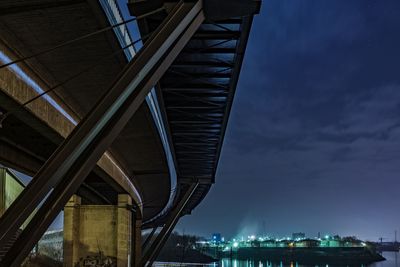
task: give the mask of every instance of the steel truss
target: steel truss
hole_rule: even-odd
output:
[[[168,218],[164,226],[160,232],[150,246],[145,252],[138,266],[136,267],[144,267],[148,266],[148,267],[152,266],[156,258],[159,254],[162,248],[176,225],[185,207],[196,190],[200,182],[196,182],[192,183],[185,193],[184,195],[175,208],[171,213]]]

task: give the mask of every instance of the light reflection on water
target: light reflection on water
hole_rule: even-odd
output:
[[[284,264],[281,262],[260,261],[244,260],[228,259],[224,259],[216,263],[210,264],[203,264],[171,263],[163,263],[159,262],[154,264],[154,266],[159,267],[191,267],[195,266],[197,267],[201,266],[206,267],[348,267],[346,266],[332,266],[327,264],[325,265],[300,265],[297,263],[293,262],[289,264]],[[360,267],[400,267],[400,256],[399,252],[384,252],[383,255],[386,259],[386,261],[379,262],[366,266],[361,265]]]

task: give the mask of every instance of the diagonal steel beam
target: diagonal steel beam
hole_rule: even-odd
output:
[[[151,266],[158,255],[163,246],[177,223],[186,205],[197,188],[200,182],[195,182],[197,183],[192,183],[181,200],[179,202],[175,208],[170,215],[164,226],[142,258],[138,266],[138,267],[142,267]]]
[[[158,228],[159,227],[155,226],[150,233],[144,242],[142,246],[142,251],[145,251],[150,242],[153,237],[155,233]]]
[[[109,90],[56,151],[34,177],[32,181],[0,219],[0,248],[8,241],[44,198],[49,195],[15,243],[7,253],[0,266],[14,267],[19,266],[36,242],[42,235],[71,196],[77,189],[102,155],[115,139],[142,103],[151,89],[165,72],[204,20],[202,1],[192,2],[180,2],[146,43],[133,60],[124,70]]]

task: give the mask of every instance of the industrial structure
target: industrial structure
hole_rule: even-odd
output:
[[[120,266],[151,266],[180,217],[190,213],[203,199],[214,182],[226,128],[253,18],[260,10],[260,0],[131,0],[127,2],[114,0],[18,0],[5,0],[0,3],[0,163],[34,178],[0,217],[0,250],[5,252],[0,258],[0,266],[20,266],[59,213],[64,209],[64,266],[75,266],[101,260]],[[142,242],[140,233],[144,229],[153,229],[149,239]]]

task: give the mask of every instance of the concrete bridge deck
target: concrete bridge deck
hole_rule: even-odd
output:
[[[16,121],[12,115],[3,122],[2,138],[6,138],[8,144],[16,144],[30,154],[41,159],[33,169],[29,170],[29,174],[35,173],[41,165],[54,151],[64,138],[68,136],[75,126],[74,122],[79,122],[105,92],[116,77],[128,62],[113,31],[108,31],[32,59],[20,67],[45,90],[68,79],[73,75],[92,66],[97,66],[69,81],[53,91],[50,95],[72,118],[68,118],[44,99],[38,100],[27,106],[28,112],[19,112],[19,116],[24,116],[25,121]],[[59,6],[51,5],[45,9],[44,4],[50,1],[38,1],[36,5],[29,9],[21,9],[22,2],[2,1],[1,9],[13,11],[8,14],[4,12],[0,18],[2,26],[0,32],[4,52],[11,58],[34,54],[63,42],[85,35],[108,25],[108,20],[97,1],[61,1]],[[136,190],[142,195],[139,202],[146,202],[150,198],[152,205],[145,209],[144,218],[150,219],[164,207],[169,197],[170,188],[169,173],[159,135],[147,104],[143,103],[139,110],[131,120],[109,150],[108,155],[103,157],[99,166],[108,165],[105,172],[122,185],[124,190],[132,193],[132,189],[128,189],[126,181],[116,175],[125,176],[136,186]],[[3,103],[8,103],[7,107],[2,105],[4,111],[16,109],[20,103],[28,100],[38,93],[10,70],[2,69]],[[106,185],[93,177],[93,188],[107,197],[116,199],[116,194],[109,196]],[[8,156],[2,160],[5,164],[10,163],[15,167],[19,163],[16,157],[14,161]],[[35,124],[36,130],[27,128],[29,124]],[[117,169],[123,170],[118,174],[114,174]],[[37,119],[30,116],[32,112]]]

